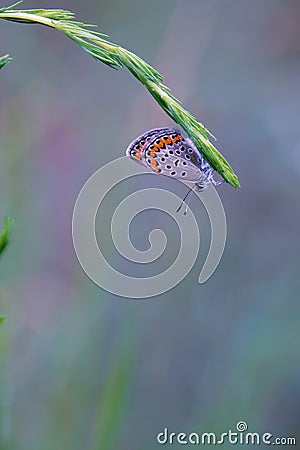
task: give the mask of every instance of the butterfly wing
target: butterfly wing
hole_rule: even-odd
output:
[[[143,156],[143,150],[147,148],[150,142],[153,138],[155,140],[157,136],[159,136],[162,134],[167,133],[170,128],[165,127],[163,128],[158,128],[152,129],[144,133],[130,143],[126,151],[126,155],[128,156],[136,162],[147,166],[147,165]]]
[[[206,178],[201,166],[204,160],[192,141],[188,138],[183,136],[177,129],[169,129],[157,135],[151,137],[149,143],[142,151],[142,157],[145,161],[148,167],[152,169],[155,172],[163,175],[190,182],[197,182],[202,181]]]

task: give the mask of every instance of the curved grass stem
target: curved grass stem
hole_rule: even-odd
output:
[[[94,58],[113,68],[126,67],[147,89],[161,107],[177,124],[181,126],[194,142],[206,160],[221,176],[227,182],[236,188],[240,186],[238,178],[229,164],[212,143],[209,138],[215,138],[200,122],[181,106],[181,102],[171,94],[169,88],[163,84],[163,76],[138,56],[116,44],[110,42],[105,39],[106,35],[90,30],[92,26],[74,20],[74,16],[72,12],[60,9],[41,9],[25,10],[13,9],[23,2],[19,2],[14,5],[0,9],[0,19],[30,24],[37,23],[56,29],[71,39],[79,45]]]

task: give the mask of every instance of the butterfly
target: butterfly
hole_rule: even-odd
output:
[[[200,191],[204,190],[210,182],[215,186],[221,183],[213,178],[214,170],[204,158],[191,139],[175,128],[165,127],[163,128],[155,128],[144,133],[131,142],[127,148],[126,155],[136,162],[147,167],[157,174],[166,176],[177,179],[195,183],[183,200],[177,211],[181,209],[183,203],[187,197],[191,195],[193,189],[195,188]]]

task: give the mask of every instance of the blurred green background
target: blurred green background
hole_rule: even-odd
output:
[[[134,450],[158,448],[155,435],[167,426],[170,431],[225,432],[241,420],[247,421],[250,431],[269,432],[277,436],[299,436],[300,408],[299,275],[300,101],[300,2],[296,0],[179,0],[49,1],[24,1],[23,8],[64,8],[74,10],[78,20],[94,23],[114,41],[135,52],[164,74],[166,83],[183,104],[218,137],[217,146],[231,163],[239,176],[242,187],[238,191],[226,184],[218,188],[228,219],[228,240],[222,261],[213,277],[202,286],[197,283],[209,240],[209,228],[205,214],[199,210],[204,239],[203,253],[186,279],[176,288],[156,298],[136,301],[110,295],[93,284],[79,266],[72,244],[71,229],[72,212],[78,194],[85,181],[99,167],[123,154],[129,142],[142,132],[156,126],[173,125],[143,87],[125,70],[114,71],[95,61],[65,37],[53,30],[42,27],[0,22],[1,55],[9,52],[15,60],[0,72],[0,219],[9,214],[16,218],[13,243],[0,262],[0,313],[9,316],[0,330],[1,360],[0,415],[1,449],[34,450]],[[147,239],[148,229],[160,227],[160,215],[147,215],[136,224],[140,244]],[[116,192],[111,199],[111,205],[118,204],[123,195],[144,185],[141,177],[138,182]],[[154,176],[151,184],[185,192],[181,187]],[[172,227],[167,238],[176,245],[178,236]],[[116,255],[111,253],[113,264],[118,264]],[[194,198],[192,208],[200,206]]]

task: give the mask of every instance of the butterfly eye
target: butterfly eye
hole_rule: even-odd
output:
[[[175,176],[176,175],[176,171],[174,171],[170,172],[171,177],[172,176]]]
[[[184,178],[186,176],[186,172],[182,172],[181,174]]]
[[[158,145],[162,142],[160,141],[162,140],[158,139],[154,142]]]
[[[184,156],[186,157],[185,158],[188,160],[192,159],[190,158],[192,157],[188,154]]]
[[[165,162],[165,158],[163,156],[161,159],[161,162]]]
[[[176,134],[172,134],[171,137],[173,139],[174,139],[178,136]]]
[[[174,151],[173,150],[169,150],[169,154],[172,155],[174,154]]]
[[[172,168],[170,167],[172,166],[168,165],[165,167],[170,170]]]
[[[180,150],[177,150],[175,151],[176,155],[180,155],[181,154]]]
[[[182,151],[186,150],[185,149],[185,148],[182,144],[180,147],[181,152]]]
[[[143,140],[140,141],[140,144],[143,145],[147,142],[143,139]]]
[[[170,136],[164,136],[163,139],[165,141],[167,141],[169,137]]]
[[[152,150],[156,147],[152,144],[152,145],[149,146],[149,149]]]
[[[192,148],[189,148],[188,151],[188,153],[192,154],[193,152]]]
[[[187,162],[186,161],[182,161],[182,165],[185,166],[187,165]]]

